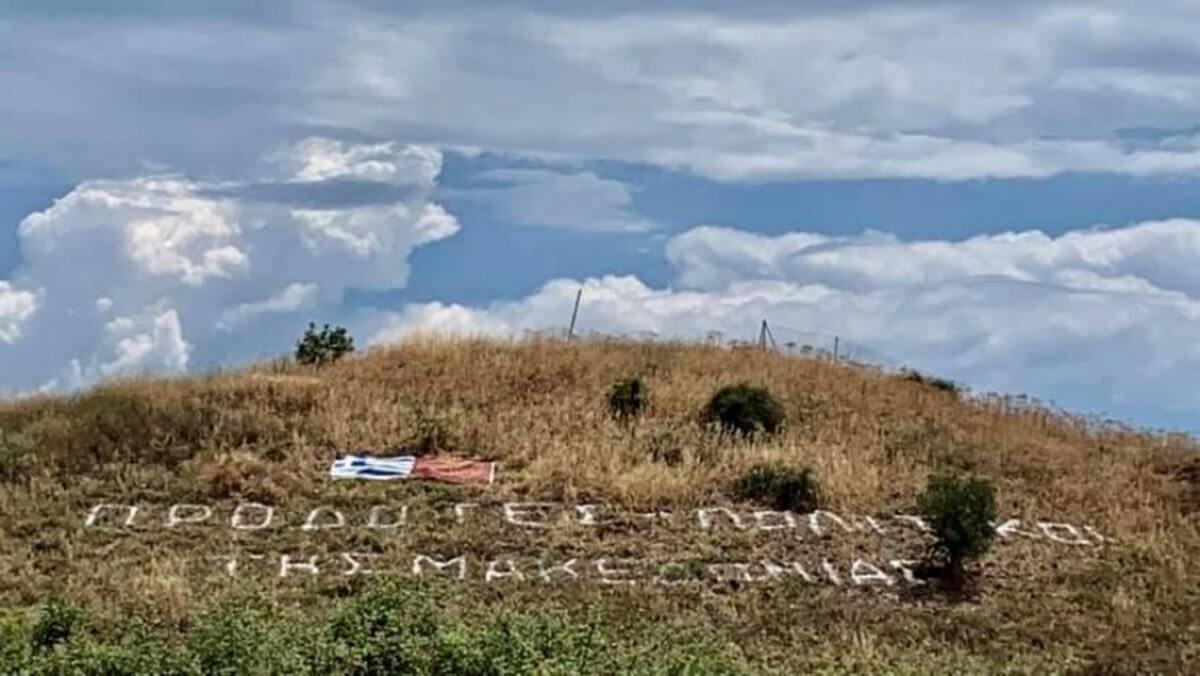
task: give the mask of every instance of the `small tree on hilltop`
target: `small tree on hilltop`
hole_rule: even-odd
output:
[[[304,335],[297,345],[295,353],[296,362],[303,364],[318,366],[336,361],[346,354],[354,351],[353,338],[349,336],[346,329],[340,326],[332,328],[327,324],[318,332],[314,323],[310,323]]]
[[[640,416],[646,407],[648,399],[648,390],[640,377],[633,377],[618,381],[611,387],[608,397],[608,407],[610,415],[615,419],[621,422],[625,422]]]
[[[748,435],[756,433],[773,434],[779,430],[784,420],[783,406],[764,388],[742,383],[720,388],[712,397],[701,413],[701,421],[707,424],[717,422],[724,431]]]
[[[994,536],[994,523],[996,516],[994,489],[988,480],[974,478],[960,479],[950,476],[935,476],[930,478],[923,494],[918,498],[918,511],[928,520],[936,538],[932,550],[934,567],[942,572],[942,582],[951,590],[961,590],[966,582],[966,561],[977,559],[987,552]]]

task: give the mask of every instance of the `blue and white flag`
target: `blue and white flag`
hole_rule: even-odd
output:
[[[334,479],[357,479],[384,480],[413,478],[440,481],[459,484],[493,484],[495,479],[496,463],[492,461],[444,456],[434,457],[416,457],[412,456],[378,457],[350,455],[335,459],[330,474]]]
[[[350,455],[335,460],[331,468],[331,477],[337,479],[361,479],[380,480],[403,479],[407,478],[411,475],[416,459],[412,456],[382,457],[373,457]]]

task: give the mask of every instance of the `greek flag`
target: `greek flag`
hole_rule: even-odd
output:
[[[412,456],[382,457],[373,457],[350,455],[335,460],[331,468],[331,477],[337,479],[359,479],[380,480],[403,479],[408,478],[412,472],[416,459]]]

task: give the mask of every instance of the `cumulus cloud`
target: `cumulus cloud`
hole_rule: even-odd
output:
[[[37,310],[37,300],[34,293],[14,288],[10,283],[0,280],[0,342],[11,344],[22,336],[21,325]]]
[[[429,199],[441,167],[441,154],[432,148],[394,144],[359,145],[311,138],[269,158],[256,185],[286,188],[275,195],[298,195],[330,187],[381,184],[404,187],[389,200],[323,206],[301,199],[258,200],[240,183],[202,181],[172,174],[83,182],[44,211],[29,215],[18,227],[23,260],[11,280],[0,282],[0,361],[10,390],[75,387],[120,374],[185,371],[197,356],[213,359],[272,345],[260,322],[318,308],[336,312],[347,289],[398,289],[408,282],[408,256],[415,248],[453,235],[459,227],[455,218]]]
[[[699,337],[714,329],[728,336],[752,338],[763,318],[769,319],[781,341],[816,330],[864,344],[903,363],[943,373],[983,390],[1026,392],[1088,411],[1116,411],[1166,423],[1183,424],[1200,409],[1200,388],[1189,375],[1200,368],[1200,316],[1200,278],[1193,263],[1200,254],[1200,221],[1172,220],[1116,228],[1080,230],[1051,238],[1037,231],[997,234],[960,241],[905,242],[876,232],[841,238],[801,232],[771,238],[729,228],[701,227],[676,236],[666,244],[675,279],[669,288],[652,288],[632,276],[552,281],[528,297],[477,308],[440,304],[416,305],[392,316],[375,337],[383,342],[411,332],[450,326],[464,332],[513,333],[564,326],[580,283],[585,287],[579,325],[603,331]]]
[[[501,187],[481,187],[448,191],[450,195],[479,201],[487,204],[509,223],[591,231],[633,232],[651,229],[654,224],[630,210],[633,200],[631,187],[620,181],[601,177],[590,171],[569,172],[546,169],[521,169],[511,168],[485,171],[475,176],[475,180],[500,184]]]
[[[316,301],[319,286],[312,283],[297,283],[290,284],[277,294],[265,300],[239,304],[223,312],[217,326],[225,330],[232,330],[237,324],[261,314],[272,313],[285,314],[312,307]]]
[[[951,180],[985,177],[1040,177],[1066,171],[1100,171],[1139,175],[1196,174],[1200,169],[1200,137],[1193,128],[1200,105],[1200,53],[1194,39],[1200,8],[1185,0],[979,3],[914,2],[766,3],[609,3],[585,9],[577,3],[514,3],[520,10],[455,3],[329,3],[305,0],[277,9],[247,10],[230,4],[185,11],[148,7],[102,15],[31,5],[0,18],[0,59],[15,66],[2,72],[0,145],[17,161],[42,161],[89,176],[136,170],[145,161],[202,168],[227,177],[268,148],[323,128],[449,146],[548,156],[650,162],[727,180],[811,177],[916,177]],[[369,146],[313,155],[297,168],[304,180],[337,176],[385,180],[392,167]]]

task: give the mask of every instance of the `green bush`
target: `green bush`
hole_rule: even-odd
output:
[[[608,409],[611,416],[618,421],[627,421],[641,415],[647,406],[648,400],[648,391],[642,380],[638,377],[631,377],[619,381],[613,385],[608,394]]]
[[[0,673],[7,673],[5,669],[19,673],[15,667],[29,664],[33,659],[31,641],[27,635],[28,632],[19,618],[7,618],[0,615]]]
[[[920,384],[942,392],[944,392],[958,396],[962,391],[962,387],[957,383],[951,380],[921,373],[915,370],[909,369],[904,371],[902,377],[906,380]]]
[[[28,476],[29,471],[34,464],[28,441],[19,435],[13,435],[0,431],[0,484],[17,482]]]
[[[810,512],[818,508],[821,501],[819,486],[811,470],[776,462],[756,464],[735,480],[731,486],[731,494],[735,499],[760,503],[778,511]]]
[[[30,645],[35,652],[45,652],[70,639],[82,623],[83,617],[82,611],[59,596],[55,594],[48,597],[41,607],[41,611],[30,637]]]
[[[523,610],[487,610],[460,616],[443,608],[434,588],[410,580],[382,579],[368,584],[327,612],[316,615],[270,607],[258,608],[246,601],[217,606],[200,613],[182,629],[182,634],[137,620],[125,620],[100,633],[83,630],[85,619],[79,611],[59,600],[47,601],[43,619],[33,628],[14,621],[0,621],[0,673],[7,674],[271,674],[402,674],[482,676],[537,673],[547,676],[585,674],[749,674],[749,668],[730,642],[672,625],[637,624],[631,628],[626,616],[609,616],[597,608],[582,616],[552,607]]]
[[[758,433],[775,434],[781,427],[784,420],[783,406],[764,388],[742,383],[720,388],[712,397],[701,413],[701,421],[706,424],[718,423],[724,431],[748,435]]]
[[[327,324],[318,332],[314,323],[310,323],[304,335],[298,343],[295,352],[295,358],[298,363],[318,366],[337,361],[346,354],[354,351],[353,339],[348,334],[346,329],[340,326],[332,328]]]
[[[943,580],[950,588],[961,589],[966,580],[965,565],[967,561],[979,558],[989,550],[994,534],[994,523],[996,516],[994,489],[988,480],[975,478],[961,479],[941,474],[930,478],[925,490],[918,500],[918,512],[928,520],[936,538],[931,552],[935,568],[941,572]]]

